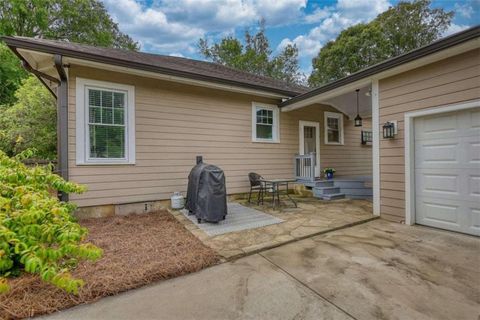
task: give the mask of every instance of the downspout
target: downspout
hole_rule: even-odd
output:
[[[57,170],[62,178],[68,181],[69,176],[68,173],[68,81],[62,60],[62,56],[57,53],[54,57],[54,61],[56,69],[60,78],[60,83],[57,89],[57,147],[58,153]],[[68,194],[60,191],[58,195],[61,201],[68,201]]]

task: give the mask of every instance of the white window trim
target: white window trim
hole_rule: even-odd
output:
[[[341,113],[328,112],[324,112],[324,143],[327,145],[344,145],[344,133],[343,118],[343,114]],[[339,120],[339,137],[340,142],[329,142],[328,139],[328,118],[335,118]]]
[[[252,142],[265,143],[280,143],[280,121],[279,110],[278,106],[264,103],[252,102]],[[256,125],[256,117],[257,107],[264,109],[273,110],[273,118],[272,139],[265,139],[257,138]]]
[[[135,90],[134,86],[109,82],[80,78],[76,77],[76,165],[116,165],[135,164]],[[93,159],[88,157],[88,132],[87,128],[88,120],[87,121],[88,113],[87,108],[85,104],[87,91],[85,87],[95,87],[101,89],[123,91],[127,92],[127,106],[125,115],[127,120],[125,127],[126,135],[126,150],[124,159]]]

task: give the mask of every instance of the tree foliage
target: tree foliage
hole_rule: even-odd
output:
[[[0,34],[63,40],[100,46],[137,50],[139,45],[127,35],[119,31],[118,24],[113,21],[102,3],[97,0],[11,0],[0,2]]]
[[[432,9],[430,0],[416,0],[412,2],[400,2],[375,18],[374,20],[367,24],[359,24],[342,31],[335,40],[327,43],[320,51],[317,57],[312,60],[313,71],[309,78],[309,85],[318,86],[341,78],[382,61],[402,54],[428,44],[439,38],[446,30],[450,24],[453,17],[453,12],[447,12],[442,9]]]
[[[18,59],[10,50],[6,45],[0,42],[0,112],[1,110],[1,105],[4,104],[8,105],[14,102],[14,94],[16,90],[19,86],[21,82],[26,76],[26,71],[21,67]]]
[[[46,159],[54,159],[56,154],[56,106],[54,97],[51,94],[33,75],[23,80],[20,88],[16,91],[15,95],[17,101],[10,107],[3,107],[2,114],[0,117],[0,149],[11,156],[30,148],[37,148],[37,156]]]
[[[248,30],[245,31],[244,44],[240,39],[230,36],[225,37],[213,45],[209,45],[207,38],[199,39],[198,46],[200,52],[205,58],[217,63],[237,69],[259,75],[266,76],[285,81],[289,83],[299,83],[302,79],[302,75],[299,70],[298,55],[298,48],[294,45],[287,45],[277,56],[272,56],[272,51],[267,37],[265,31],[265,20],[259,22],[259,29],[257,33],[253,34]]]
[[[69,193],[79,193],[85,191],[85,187],[66,181],[51,172],[51,167],[40,167],[28,168],[20,161],[32,155],[32,150],[22,152],[14,158],[9,158],[4,152],[0,151],[0,292],[8,291],[9,287],[6,278],[25,272],[39,275],[42,280],[49,282],[71,293],[78,293],[78,289],[83,285],[83,280],[73,278],[69,272],[81,260],[85,259],[96,260],[102,255],[102,250],[89,243],[83,243],[87,234],[87,229],[76,223],[72,215],[75,207],[72,203],[60,202],[52,192],[56,190]]]
[[[120,31],[118,25],[111,18],[101,1],[97,0],[10,0],[0,2],[0,35],[19,36],[64,40],[98,46],[110,47],[137,50],[139,44]],[[0,148],[10,155],[35,145],[39,150],[39,156],[51,158],[55,155],[56,143],[55,130],[56,122],[55,103],[48,93],[36,79],[29,79],[23,83],[23,87],[19,89],[27,74],[22,68],[18,59],[4,44],[0,42]]]
[[[127,35],[120,31],[118,25],[113,21],[102,3],[97,0],[11,0],[7,1],[0,1],[0,36],[20,36],[61,40],[65,40],[99,46],[120,48],[134,50],[138,50],[138,43],[134,41]],[[18,60],[3,43],[0,43],[0,57],[2,62],[0,66],[0,105],[9,105],[15,101],[14,93],[22,79],[26,77],[26,73],[22,68]]]

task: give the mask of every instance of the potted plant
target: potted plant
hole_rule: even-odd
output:
[[[325,177],[328,181],[329,180],[333,179],[333,174],[337,171],[333,168],[324,168],[323,173],[324,171]]]

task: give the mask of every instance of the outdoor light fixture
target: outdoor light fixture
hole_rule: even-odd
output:
[[[388,139],[393,139],[395,135],[395,123],[391,122],[386,122],[383,126],[383,138]]]
[[[357,115],[354,120],[355,126],[356,127],[361,127],[362,125],[362,119],[359,114],[359,90],[361,89],[356,89],[356,93],[357,109]]]

